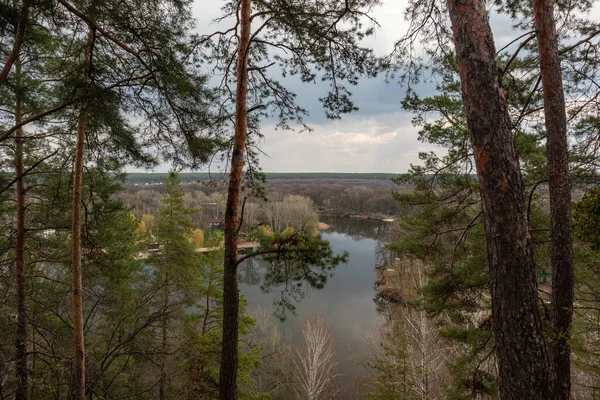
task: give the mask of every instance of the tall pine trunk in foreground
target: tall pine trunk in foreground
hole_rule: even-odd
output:
[[[27,321],[25,304],[26,300],[26,272],[25,253],[26,231],[25,225],[26,211],[26,193],[24,171],[24,148],[23,129],[16,129],[15,145],[15,164],[17,201],[16,206],[16,217],[17,225],[16,236],[15,267],[17,298],[17,323],[15,339],[15,364],[17,383],[15,395],[15,400],[25,400],[28,396],[28,379],[27,356]],[[15,124],[20,124],[22,120],[22,102],[21,67],[20,56],[15,63],[16,81],[15,100]]]
[[[224,400],[236,400],[238,396],[237,381],[238,325],[239,299],[237,268],[237,257],[238,253],[237,238],[237,233],[239,222],[239,209],[244,161],[244,155],[247,131],[247,115],[248,73],[247,56],[250,40],[251,16],[251,0],[240,0],[240,19],[241,31],[239,36],[236,75],[236,108],[235,129],[231,159],[231,167],[225,215],[224,270],[223,304],[223,326],[222,349],[219,384],[219,399]]]
[[[539,53],[544,103],[551,217],[551,235],[552,249],[551,254],[552,276],[552,319],[553,331],[551,345],[552,377],[554,381],[555,399],[570,399],[570,353],[570,328],[573,312],[574,290],[573,243],[571,227],[571,190],[568,174],[568,153],[566,112],[555,20],[553,13],[555,3],[551,0],[533,0],[536,31]]]
[[[74,360],[73,365],[72,400],[85,400],[85,359],[84,342],[82,277],[81,232],[82,177],[83,173],[84,152],[86,125],[86,115],[87,101],[83,100],[80,106],[78,122],[75,159],[73,173],[72,227],[71,233],[72,239],[72,295]],[[84,60],[85,64],[83,76],[84,83],[89,82],[89,71],[91,67],[91,54],[94,35],[92,28],[90,27],[84,49]]]
[[[493,37],[489,23],[485,0],[446,0],[450,15],[462,88],[463,100],[474,154],[482,201],[489,266],[494,337],[499,370],[500,392],[502,400],[551,399],[549,361],[538,308],[533,247],[526,215],[523,181],[511,130],[511,123],[503,91],[500,85]]]

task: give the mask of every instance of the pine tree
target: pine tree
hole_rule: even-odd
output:
[[[571,398],[570,335],[573,315],[574,289],[573,240],[571,230],[571,187],[570,183],[566,108],[559,54],[559,48],[554,15],[554,1],[536,0],[533,4],[534,14],[540,61],[541,78],[543,91],[547,149],[551,223],[552,302],[552,318],[553,336],[551,350],[552,371],[554,398],[567,400]]]
[[[465,220],[446,218],[445,214],[420,214],[424,218],[431,218],[431,223],[421,224],[411,219],[410,224],[436,247],[446,237],[450,238],[446,252],[451,255],[450,268],[446,269],[449,278],[438,292],[429,292],[439,299],[450,299],[458,293],[468,294],[469,286],[460,287],[471,280],[455,272],[461,264],[463,250],[470,250],[464,255],[469,259],[476,253],[470,243],[479,227],[478,184],[473,187],[473,167],[479,155],[469,151],[465,113],[456,111],[462,107],[461,97],[453,97],[456,91],[452,88],[451,97],[439,96],[422,100],[410,95],[405,104],[418,112],[416,123],[423,126],[422,139],[449,148],[448,156],[438,158],[434,153],[421,155],[424,166],[415,168],[411,179],[421,185],[423,197],[414,198],[426,207],[435,208],[435,204],[457,211],[447,216],[459,216],[469,209],[472,216],[465,215]],[[491,58],[497,58],[500,68],[489,76],[496,74],[500,92],[505,99],[511,119],[510,129],[514,131],[514,140],[520,159],[520,164],[527,186],[525,206],[528,222],[535,246],[536,274],[548,273],[548,217],[538,207],[543,206],[538,193],[543,193],[547,172],[546,158],[542,150],[545,134],[540,116],[542,108],[541,80],[533,24],[533,11],[530,3],[522,2],[496,2],[498,12],[509,14],[516,28],[524,33]],[[451,71],[450,75],[464,69],[459,60],[467,53],[457,52],[453,54],[451,45],[440,32],[448,32],[443,7],[433,9],[432,13],[426,13],[427,7],[420,3],[406,15],[415,21],[414,27],[398,45],[397,52],[409,72],[401,77],[411,80],[421,76],[419,68],[425,66],[425,61],[413,58],[409,46],[417,37],[428,46],[431,65],[436,74],[442,73],[442,88],[447,90],[456,78],[449,79],[444,70]],[[581,84],[598,72],[594,59],[585,60],[584,43],[597,36],[593,22],[581,17],[570,20],[562,26],[562,35],[582,38],[571,45],[559,48],[559,55],[573,61],[564,64],[564,91],[571,104],[569,127],[571,135],[580,135],[583,131],[577,126],[585,126],[593,110],[586,104],[579,106],[576,99],[580,96],[596,96]],[[571,177],[579,179],[590,179],[588,154],[594,151],[579,140],[570,159],[574,161]],[[430,113],[440,117],[434,123],[427,122],[423,116]],[[478,292],[485,296],[488,288],[483,277]],[[438,275],[432,274],[433,282],[444,282],[439,270]],[[548,316],[542,304],[540,315],[543,324]],[[434,256],[436,264],[447,256],[437,252]],[[463,366],[453,370],[463,376],[468,369]],[[466,112],[472,112],[474,106],[465,99]],[[560,6],[557,11],[569,14],[574,10]],[[574,6],[583,10],[590,6],[590,1]],[[515,385],[512,381],[505,384],[514,389]],[[468,82],[473,83],[475,77],[469,75]],[[537,307],[531,306],[531,312],[538,312]],[[496,349],[504,348],[496,342]],[[446,305],[439,301],[438,308]],[[495,381],[492,373],[488,380]],[[476,29],[480,35],[483,29]]]
[[[223,18],[232,17],[236,22],[232,28],[198,38],[198,47],[209,62],[213,62],[223,75],[221,90],[224,97],[222,121],[226,122],[230,117],[234,117],[227,205],[225,213],[224,312],[223,346],[220,379],[220,398],[229,400],[238,398],[237,389],[238,296],[237,267],[239,263],[237,245],[242,184],[245,173],[245,183],[260,193],[260,182],[264,179],[256,163],[258,154],[254,147],[260,137],[259,120],[272,114],[277,118],[279,127],[289,129],[294,122],[305,128],[303,117],[307,112],[293,102],[295,95],[268,74],[269,68],[278,65],[282,75],[299,75],[304,82],[312,82],[319,76],[330,84],[330,94],[320,99],[329,118],[337,118],[356,109],[350,98],[350,94],[343,83],[355,84],[361,75],[372,76],[378,72],[379,65],[371,50],[361,47],[360,40],[374,32],[372,27],[363,27],[363,18],[370,19],[368,10],[377,2],[370,0],[341,3],[335,1],[319,2],[300,2],[294,1],[270,2],[235,0],[226,3]],[[270,56],[271,52],[281,51],[290,51],[289,56]]]

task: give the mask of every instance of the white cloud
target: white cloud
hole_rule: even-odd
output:
[[[397,173],[406,172],[411,163],[418,163],[418,152],[436,150],[433,146],[417,142],[417,129],[410,124],[410,114],[399,111],[397,112],[378,115],[376,119],[362,116],[349,116],[340,121],[331,121],[313,126],[314,131],[310,133],[301,133],[285,131],[277,131],[271,126],[265,126],[263,130],[265,137],[261,147],[269,156],[261,160],[264,170],[271,172],[316,172],[320,171],[337,172],[382,172]]]

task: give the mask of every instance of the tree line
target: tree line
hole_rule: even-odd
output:
[[[267,200],[251,197],[246,192],[246,210],[259,210],[258,214],[272,202],[280,202],[287,196],[300,196],[311,200],[316,211],[322,214],[337,215],[361,214],[376,217],[395,216],[409,212],[409,208],[403,208],[393,198],[394,185],[391,181],[376,185],[366,185],[364,181],[350,181],[343,184],[337,183],[322,183],[313,180],[299,182],[286,180],[277,182],[269,181],[265,187],[265,195]],[[208,221],[212,219],[222,219],[224,215],[226,195],[223,186],[208,186],[204,184],[188,184],[183,186],[185,206],[198,209],[198,212],[190,216],[198,228],[205,230],[209,228]],[[125,185],[124,189],[116,194],[117,198],[129,208],[136,218],[141,219],[144,214],[157,217],[160,206],[160,198],[164,192],[164,186],[160,185],[137,186],[133,185]],[[245,212],[245,222],[256,219],[257,211],[252,218],[249,212]],[[406,194],[412,192],[412,188],[403,188]],[[258,222],[263,222],[263,218],[258,218]]]
[[[279,180],[362,180],[366,179],[371,180],[389,181],[397,176],[397,174],[391,173],[326,173],[322,172],[306,173],[289,172],[289,173],[275,172],[264,173],[265,177],[268,181]],[[169,174],[163,173],[128,173],[126,177],[126,184],[158,184]],[[200,172],[186,172],[179,175],[183,183],[196,183],[202,181],[208,181],[222,176],[218,173]]]

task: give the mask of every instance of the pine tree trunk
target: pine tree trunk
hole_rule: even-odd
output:
[[[73,326],[74,359],[73,370],[73,387],[71,395],[73,400],[85,400],[85,364],[83,306],[81,239],[81,219],[82,185],[86,121],[85,113],[87,105],[85,100],[81,103],[78,124],[75,159],[73,174],[72,226],[71,234],[72,238],[72,292]],[[83,77],[85,82],[89,80],[89,65],[91,65],[91,48],[93,41],[93,33],[90,28],[84,50],[84,57],[86,64],[86,70]]]
[[[28,396],[28,379],[27,356],[27,333],[26,298],[26,274],[25,253],[26,231],[25,225],[26,213],[26,195],[24,169],[23,129],[19,128],[16,132],[15,170],[17,179],[16,184],[17,197],[16,216],[17,221],[16,242],[16,269],[15,267],[17,298],[17,325],[15,339],[15,365],[17,381],[17,388],[15,394],[15,400],[25,400]],[[16,101],[15,124],[21,123],[22,117],[22,91],[20,74],[21,70],[20,58],[16,59]]]
[[[167,339],[168,327],[168,313],[170,290],[169,291],[170,285],[169,275],[167,271],[165,274],[164,287],[164,297],[163,310],[161,318],[161,324],[162,340],[161,344],[162,356],[161,375],[159,387],[159,400],[166,400],[166,383],[167,375],[166,370],[167,348],[168,343]]]
[[[6,81],[12,67],[13,63],[16,63],[20,56],[21,48],[25,38],[25,32],[27,27],[29,15],[29,11],[31,4],[31,0],[23,0],[21,11],[18,23],[17,22],[13,46],[1,71],[0,72],[0,86],[2,86]]]
[[[493,324],[498,362],[501,398],[505,400],[550,399],[550,367],[538,307],[533,248],[526,215],[523,181],[511,130],[511,124],[503,91],[499,81],[495,47],[486,9],[486,2],[482,0],[446,0],[450,14],[465,108],[477,170],[483,209],[490,278]]]
[[[551,218],[551,232],[552,250],[551,254],[552,276],[552,314],[553,333],[551,353],[555,400],[570,399],[571,376],[570,361],[570,328],[573,312],[574,288],[573,243],[571,228],[571,189],[568,174],[568,158],[567,123],[560,62],[558,51],[558,40],[553,12],[555,3],[551,0],[533,0],[534,13],[539,53],[544,102],[549,183]]]
[[[213,284],[214,267],[211,261],[210,265],[209,280],[206,290],[205,305],[205,309],[202,326],[201,336],[203,339],[208,332],[209,317],[212,311],[210,307],[212,298],[211,297],[211,292]],[[194,387],[193,398],[198,400],[204,398],[204,394],[202,390],[202,382],[204,374],[205,363],[205,356],[201,350],[198,355],[196,362],[194,366],[196,369],[196,380]]]
[[[250,26],[251,0],[239,0],[241,9],[240,23],[241,29],[238,46],[235,131],[233,145],[228,193],[225,216],[224,271],[224,279],[223,298],[224,302],[223,315],[223,329],[219,389],[219,396],[221,400],[238,400],[237,383],[238,321],[239,305],[239,298],[237,270],[237,231],[239,223],[239,210],[247,129],[247,104],[248,82],[247,55],[250,39]]]

